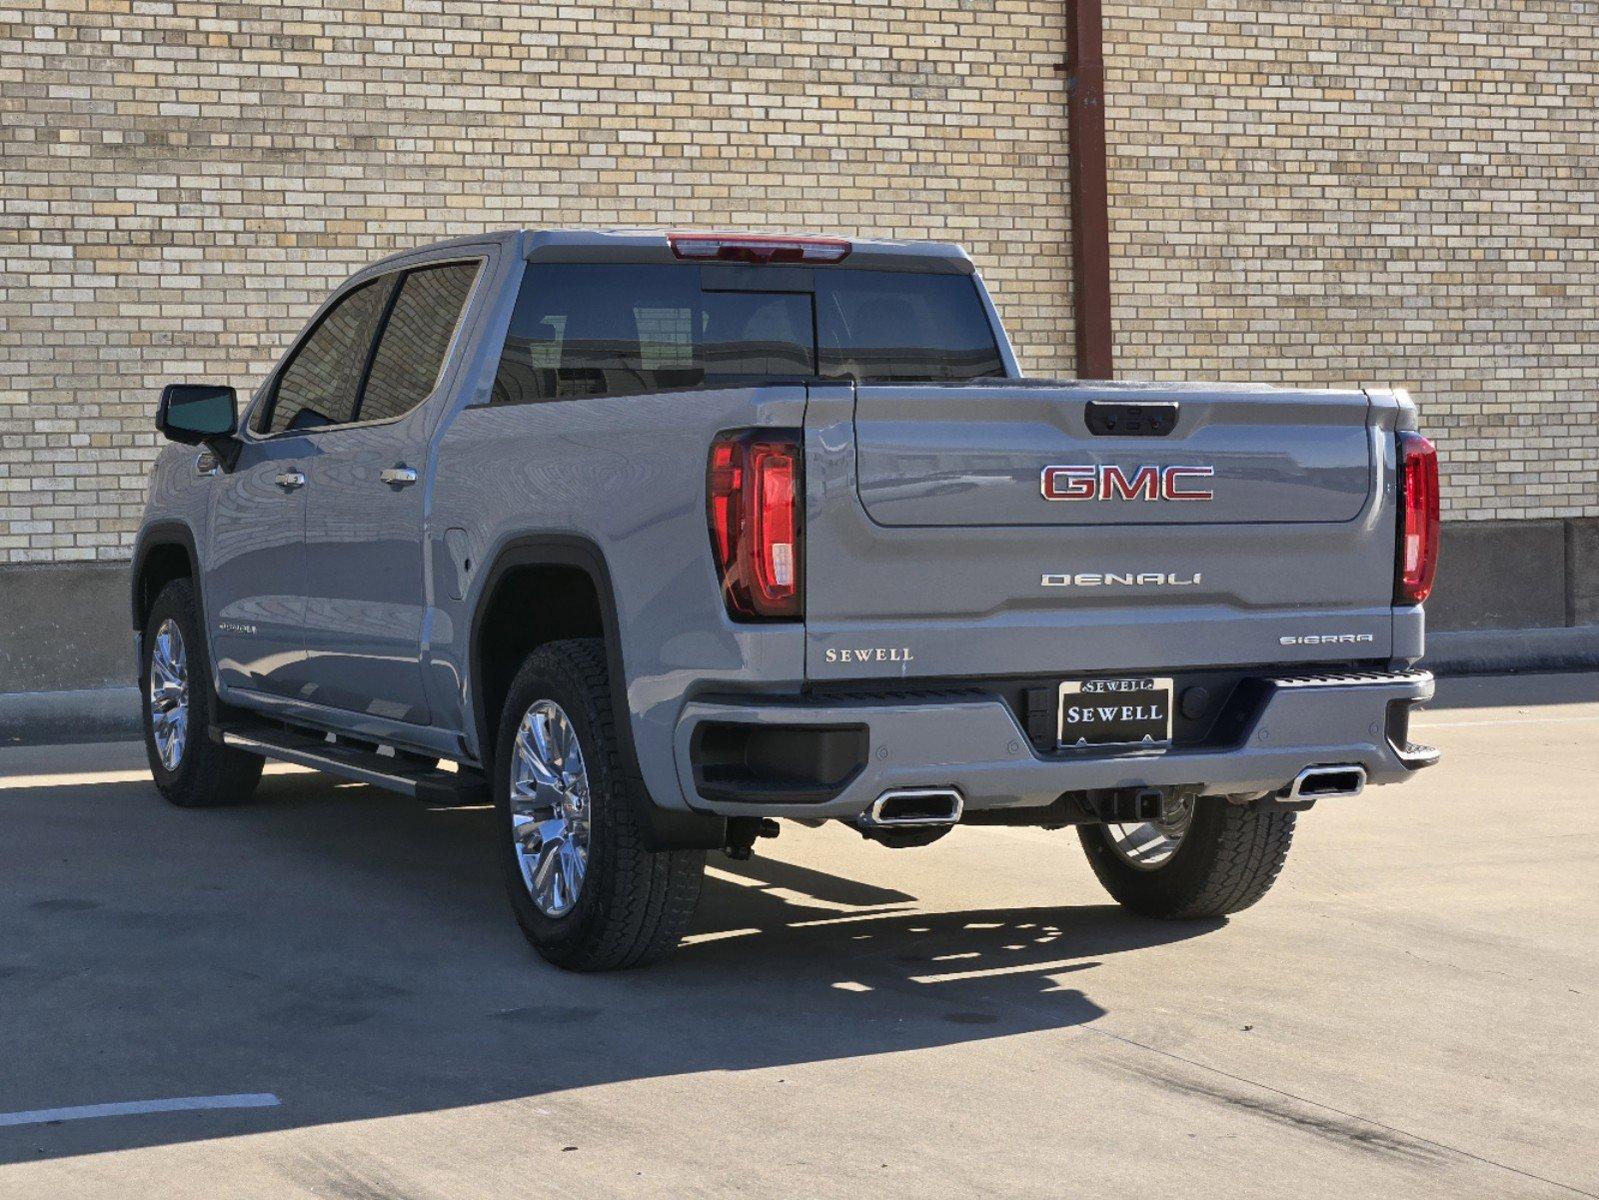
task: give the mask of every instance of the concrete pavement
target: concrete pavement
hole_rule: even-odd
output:
[[[1169,925],[1128,916],[1106,902],[1070,833],[963,828],[928,850],[891,852],[840,828],[789,829],[750,864],[714,856],[695,936],[671,962],[643,974],[577,978],[548,969],[526,948],[503,906],[484,810],[437,810],[305,773],[276,769],[248,809],[188,813],[165,806],[148,782],[136,744],[0,749],[0,1197],[67,1197],[911,1196],[1556,1197],[1599,1194],[1599,849],[1588,835],[1599,803],[1599,675],[1501,681],[1451,681],[1415,736],[1442,744],[1446,761],[1414,784],[1322,806],[1304,818],[1284,878],[1261,905],[1225,924]],[[191,1097],[255,1097],[254,1106],[61,1118],[75,1107]]]

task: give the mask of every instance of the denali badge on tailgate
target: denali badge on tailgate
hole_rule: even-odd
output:
[[[1041,474],[1041,492],[1045,500],[1056,502],[1091,500],[1207,502],[1215,499],[1211,489],[1193,485],[1190,481],[1215,477],[1215,468],[1210,466],[1178,465],[1164,467],[1145,465],[1126,471],[1115,465],[1051,465],[1043,468]]]
[[[1196,572],[1186,576],[1172,572],[1104,572],[1087,572],[1043,574],[1040,585],[1046,588],[1151,587],[1193,587],[1203,584],[1204,576]]]

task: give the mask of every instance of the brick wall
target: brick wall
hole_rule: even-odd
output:
[[[1321,1],[1216,3],[1107,4],[1107,109],[1111,162],[1113,283],[1120,370],[1130,375],[1233,377],[1319,385],[1391,383],[1412,387],[1445,460],[1445,515],[1467,519],[1599,516],[1599,4],[1566,0],[1430,0],[1424,3]]]
[[[168,379],[224,380],[249,390],[327,291],[359,265],[399,248],[482,229],[544,224],[655,224],[817,229],[963,241],[988,272],[1031,370],[1066,371],[1071,347],[1063,76],[1064,9],[1054,0],[937,0],[889,5],[699,1],[661,5],[415,2],[320,7],[95,0],[0,5],[0,362],[0,556],[9,561],[126,557],[143,502],[155,392]]]
[[[990,281],[1026,366],[1037,374],[1069,371],[1071,336],[1063,82],[1064,0],[937,0],[889,5],[695,0],[633,6],[391,1],[333,7],[71,0],[0,4],[0,562],[125,557],[142,504],[155,390],[169,379],[222,379],[249,390],[325,293],[356,266],[401,246],[504,225],[635,223],[825,229],[965,241]],[[1599,515],[1599,298],[1596,4],[1587,2],[1127,4],[1106,3],[1115,278],[1120,363],[1125,374],[1252,377],[1299,383],[1393,382],[1413,386],[1448,458],[1450,516],[1470,518]]]

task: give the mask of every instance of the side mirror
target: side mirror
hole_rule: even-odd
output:
[[[237,426],[237,395],[234,388],[227,386],[196,384],[169,384],[162,390],[156,420],[156,427],[167,439],[186,444],[209,443],[218,439],[231,439]]]

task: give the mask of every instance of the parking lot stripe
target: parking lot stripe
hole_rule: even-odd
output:
[[[0,1113],[0,1126],[15,1126],[52,1123],[73,1120],[195,1110],[275,1107],[281,1103],[276,1095],[267,1093],[186,1097],[106,1103],[4,1113]]]
[[[1559,723],[1581,723],[1599,721],[1599,716],[1550,716],[1545,717],[1510,718],[1469,721],[1417,721],[1413,723],[1416,728],[1461,728]]]
[[[147,767],[129,770],[95,771],[65,773],[0,776],[0,790],[14,790],[145,782],[151,782],[151,775]],[[300,774],[313,774],[312,769],[294,764],[269,762],[262,772],[267,775]]]

